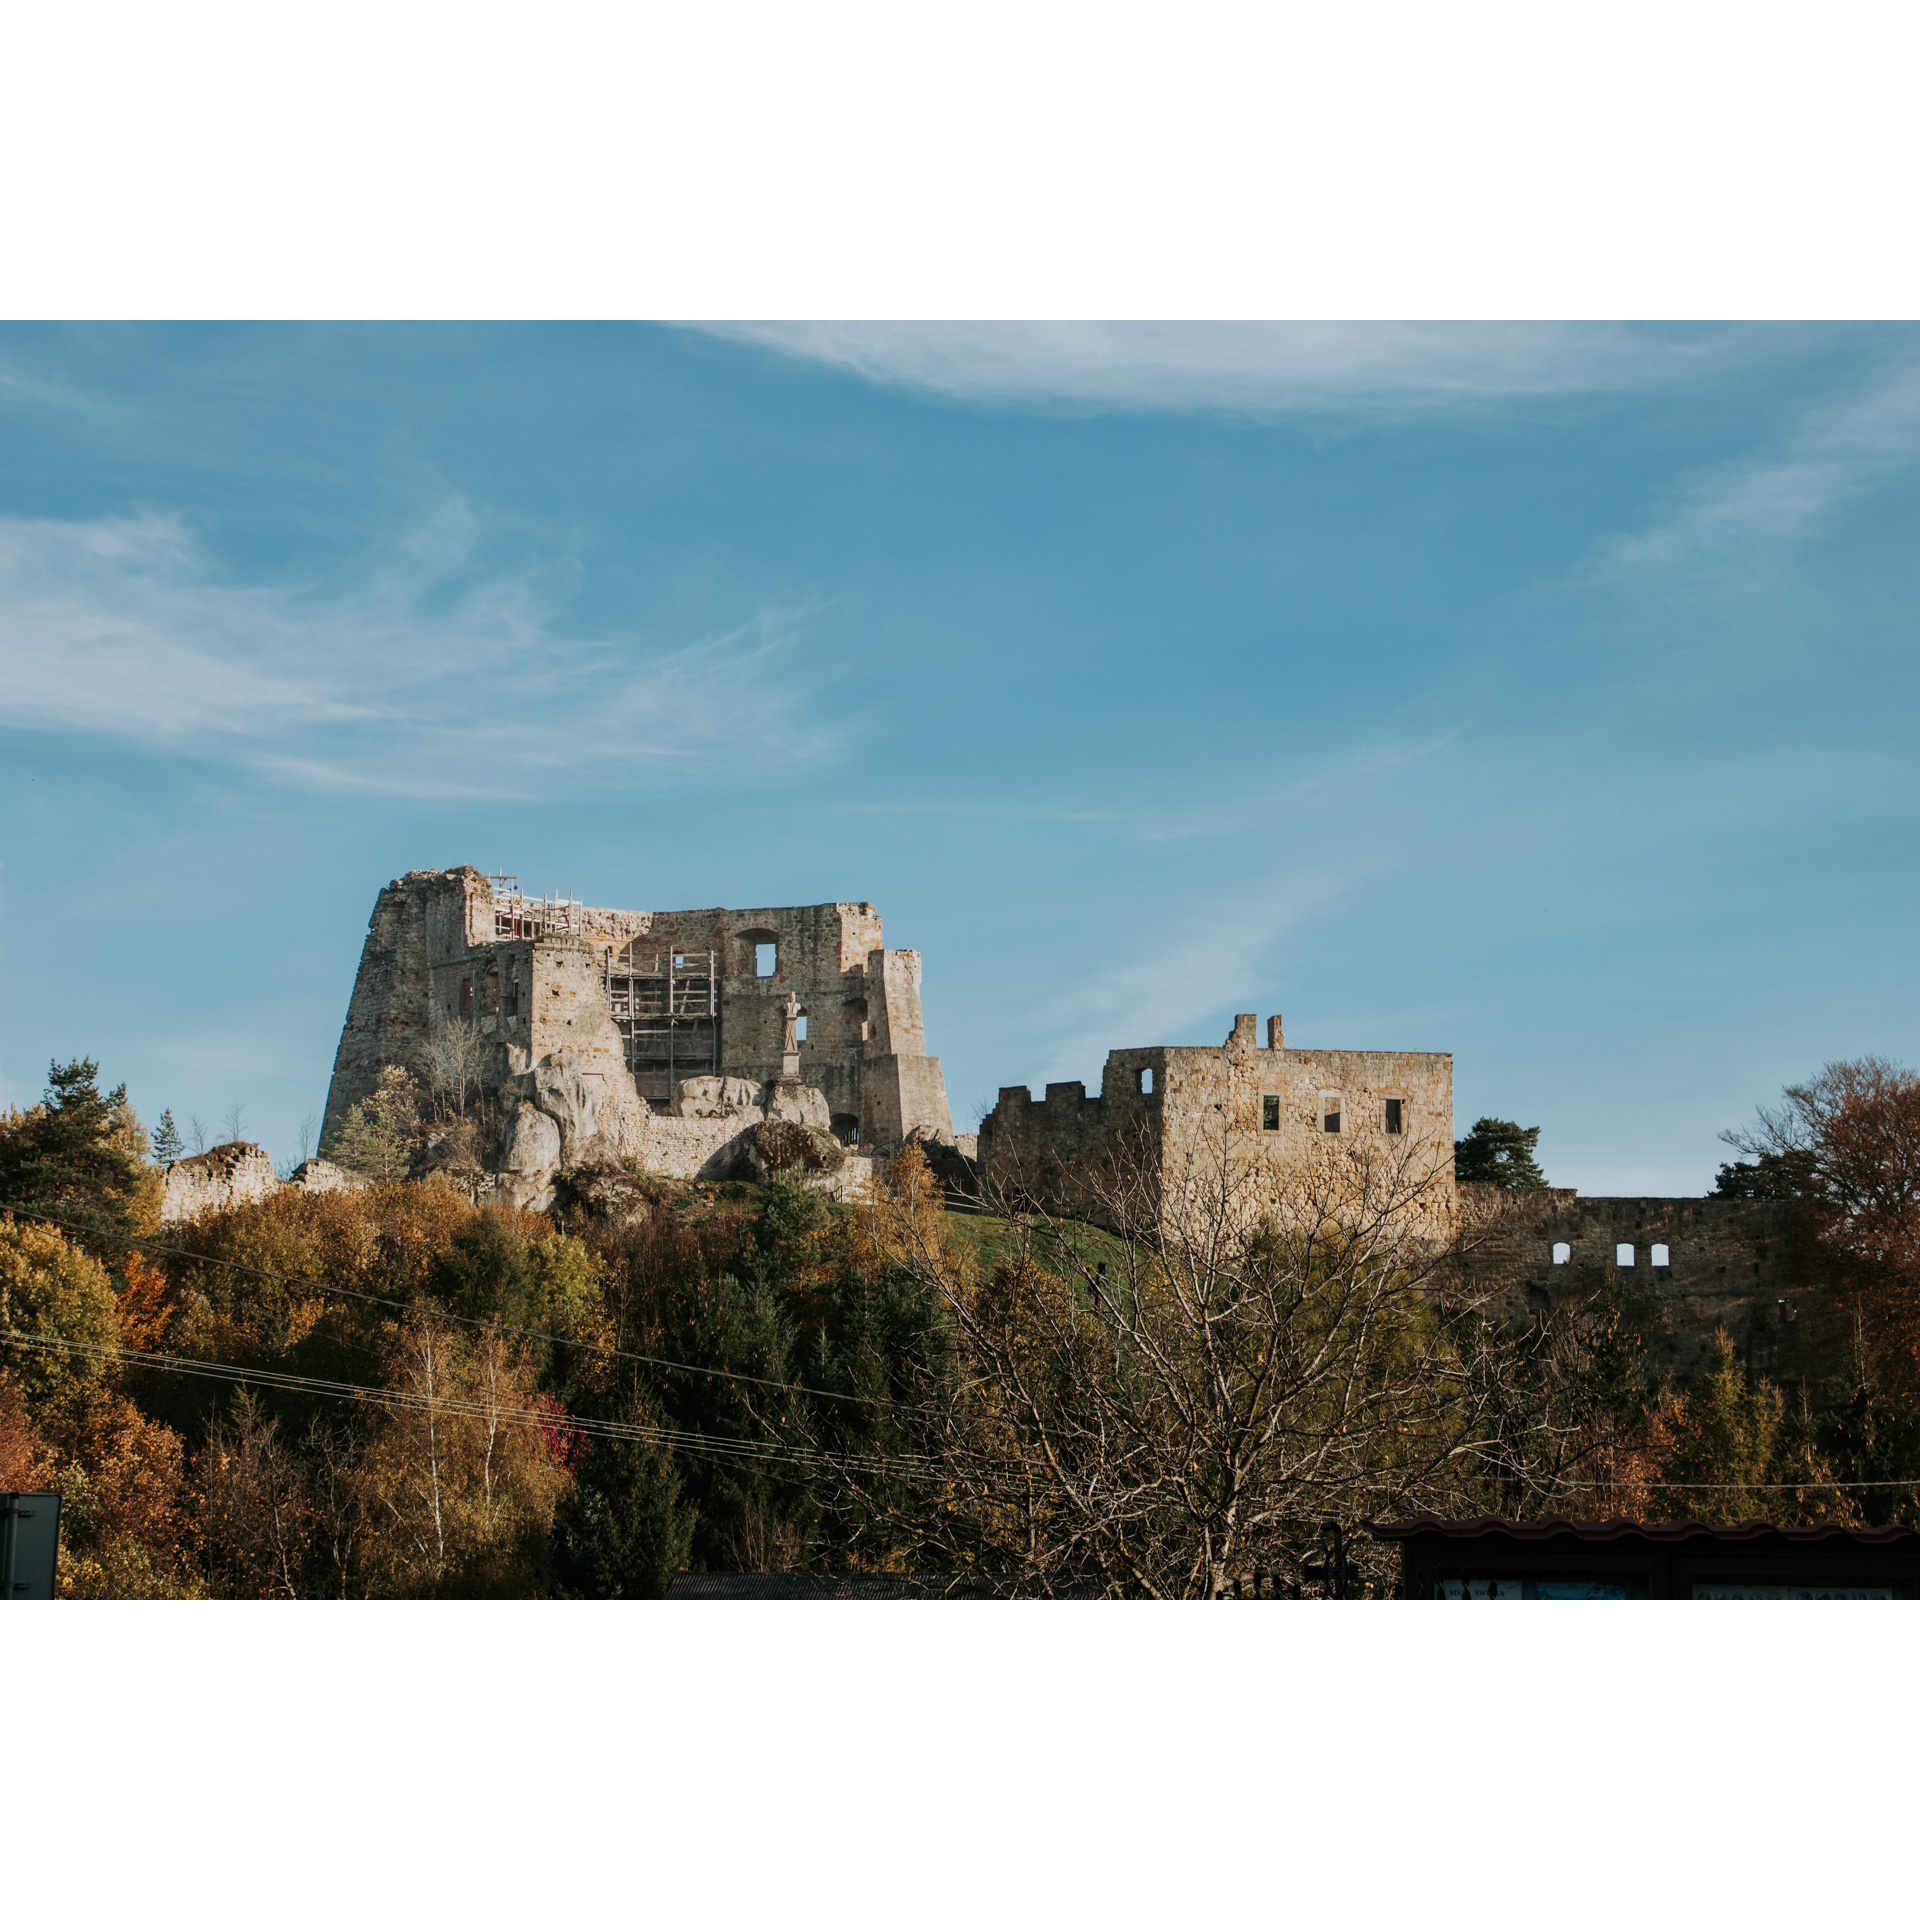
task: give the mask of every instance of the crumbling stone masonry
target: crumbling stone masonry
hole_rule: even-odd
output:
[[[306,1161],[284,1182],[279,1179],[269,1156],[257,1144],[235,1141],[175,1162],[166,1168],[163,1179],[160,1218],[162,1225],[171,1225],[232,1206],[257,1202],[290,1185],[310,1194],[367,1185],[360,1176],[315,1157]]]
[[[870,903],[667,913],[590,908],[576,901],[534,900],[470,867],[410,873],[383,890],[375,906],[334,1067],[321,1137],[332,1141],[351,1106],[373,1092],[382,1066],[401,1065],[423,1086],[435,1081],[434,1053],[462,1034],[472,1036],[480,1087],[499,1096],[511,1115],[496,1174],[509,1197],[535,1205],[558,1164],[618,1158],[664,1174],[718,1173],[739,1136],[773,1117],[819,1127],[864,1153],[893,1151],[918,1130],[950,1141],[951,1123],[939,1062],[925,1053],[918,954],[882,949],[882,922]]]
[[[1156,1165],[1168,1172],[1185,1155],[1203,1160],[1224,1151],[1234,1160],[1281,1175],[1308,1170],[1317,1154],[1377,1142],[1405,1156],[1429,1180],[1436,1232],[1443,1230],[1452,1199],[1452,1058],[1451,1054],[1288,1049],[1278,1015],[1268,1021],[1265,1045],[1258,1044],[1254,1015],[1241,1014],[1221,1047],[1137,1047],[1109,1052],[1099,1095],[1089,1097],[1082,1082],[1051,1083],[1037,1103],[1026,1086],[1004,1087],[978,1134],[980,1173],[1003,1187],[1066,1205],[1088,1189],[1131,1133],[1143,1138]]]
[[[1853,1330],[1849,1309],[1819,1278],[1796,1233],[1793,1207],[1780,1203],[1716,1198],[1584,1197],[1567,1188],[1509,1194],[1465,1185],[1460,1189],[1469,1250],[1461,1262],[1469,1283],[1490,1308],[1516,1323],[1556,1305],[1588,1301],[1612,1282],[1626,1304],[1640,1308],[1650,1358],[1657,1370],[1683,1379],[1697,1369],[1721,1328],[1735,1341],[1752,1374],[1806,1389],[1817,1405],[1848,1392]]]
[[[1735,1340],[1754,1375],[1805,1388],[1818,1404],[1847,1391],[1852,1329],[1848,1308],[1821,1283],[1795,1238],[1791,1208],[1769,1203],[1714,1199],[1580,1197],[1571,1189],[1511,1193],[1454,1182],[1451,1054],[1289,1049],[1277,1017],[1258,1046],[1253,1016],[1240,1014],[1222,1047],[1126,1048],[1109,1053],[1099,1095],[1089,1097],[1080,1082],[1049,1084],[1040,1102],[1023,1086],[1003,1088],[978,1137],[981,1178],[1069,1213],[1080,1213],[1130,1132],[1172,1193],[1180,1160],[1270,1170],[1280,1182],[1309,1176],[1318,1153],[1371,1143],[1392,1146],[1428,1184],[1435,1236],[1462,1232],[1458,1272],[1486,1309],[1519,1324],[1557,1304],[1588,1301],[1611,1284],[1637,1310],[1653,1367],[1683,1380],[1700,1365],[1721,1327]],[[1274,1181],[1247,1184],[1254,1198],[1274,1193]]]

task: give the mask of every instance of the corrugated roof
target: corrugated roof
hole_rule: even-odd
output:
[[[1894,1545],[1920,1542],[1920,1529],[1893,1524],[1867,1529],[1848,1528],[1831,1523],[1783,1528],[1758,1519],[1731,1526],[1714,1526],[1692,1520],[1645,1522],[1622,1519],[1591,1521],[1556,1515],[1525,1521],[1489,1516],[1454,1519],[1423,1513],[1398,1522],[1368,1523],[1368,1531],[1378,1540],[1405,1540],[1428,1534],[1456,1540],[1501,1539],[1534,1542],[1566,1537],[1584,1542],[1644,1541],[1649,1544],[1670,1545],[1705,1540],[1750,1543],[1774,1540],[1797,1545]]]

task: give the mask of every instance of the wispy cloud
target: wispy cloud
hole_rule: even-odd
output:
[[[1549,323],[1277,322],[1007,322],[1003,323],[809,322],[719,325],[707,331],[833,366],[876,382],[978,403],[1132,410],[1205,410],[1260,414],[1398,411],[1661,387],[1807,348],[1823,336],[1818,329]]]
[[[261,584],[231,578],[180,515],[150,513],[86,522],[0,517],[0,726],[89,732],[239,762],[304,788],[424,795],[539,793],[562,774],[572,788],[633,785],[658,774],[721,766],[731,779],[794,767],[831,754],[839,733],[800,706],[786,656],[822,611],[810,606],[763,610],[726,631],[692,637],[571,631],[564,618],[565,582],[538,570],[490,572],[476,561],[480,532],[465,502],[445,499],[353,585]],[[815,661],[805,683],[821,684]]]
[[[1852,393],[1810,408],[1769,449],[1689,477],[1677,486],[1643,529],[1603,542],[1586,572],[1585,583],[1685,599],[1710,598],[1716,605],[1743,604],[1772,585],[1805,544],[1826,530],[1841,508],[1920,459],[1920,356],[1907,356],[1884,366]]]

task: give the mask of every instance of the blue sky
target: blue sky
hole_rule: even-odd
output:
[[[404,869],[470,862],[608,905],[673,908],[873,899],[892,943],[923,951],[928,1028],[962,1126],[1006,1083],[1097,1076],[1109,1046],[1220,1040],[1235,1012],[1283,1012],[1294,1045],[1452,1050],[1460,1127],[1486,1112],[1540,1125],[1548,1175],[1591,1192],[1700,1193],[1725,1152],[1715,1135],[1822,1060],[1869,1051],[1920,1059],[1913,987],[1920,330],[1886,326],[1368,326],[0,326],[0,893],[6,925],[0,1100],[35,1097],[49,1056],[91,1052],[150,1119],[165,1105],[289,1155],[321,1104],[369,908]]]

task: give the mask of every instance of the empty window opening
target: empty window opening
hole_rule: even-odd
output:
[[[1265,1095],[1262,1099],[1262,1113],[1261,1124],[1264,1131],[1278,1131],[1280,1127],[1280,1101],[1278,1095]]]
[[[474,989],[471,977],[462,979],[460,993],[460,1011],[462,1015],[471,1016],[474,1004]]]
[[[1655,1243],[1650,1250],[1650,1264],[1655,1267],[1670,1267],[1670,1250],[1666,1243]]]
[[[756,942],[754,949],[756,977],[771,977],[777,972],[778,950],[776,941]]]
[[[1138,1070],[1137,1087],[1140,1093],[1150,1095],[1157,1091],[1155,1068],[1145,1067]]]
[[[520,1010],[520,987],[518,979],[509,979],[506,988],[505,1011],[509,1018],[517,1018]]]
[[[1616,1248],[1616,1267],[1631,1268],[1636,1264],[1636,1251],[1634,1243],[1617,1243]]]
[[[1385,1103],[1385,1116],[1384,1131],[1390,1135],[1402,1134],[1403,1129],[1403,1101],[1397,1098],[1386,1098]]]
[[[1552,1262],[1555,1266],[1570,1264],[1571,1248],[1569,1243],[1563,1241],[1554,1243],[1552,1250]]]
[[[808,1037],[808,1015],[802,1011],[796,1018],[795,1030],[797,1042],[804,1043]]]
[[[1321,1127],[1325,1134],[1337,1134],[1341,1132],[1341,1099],[1338,1095],[1325,1094],[1321,1095]]]

